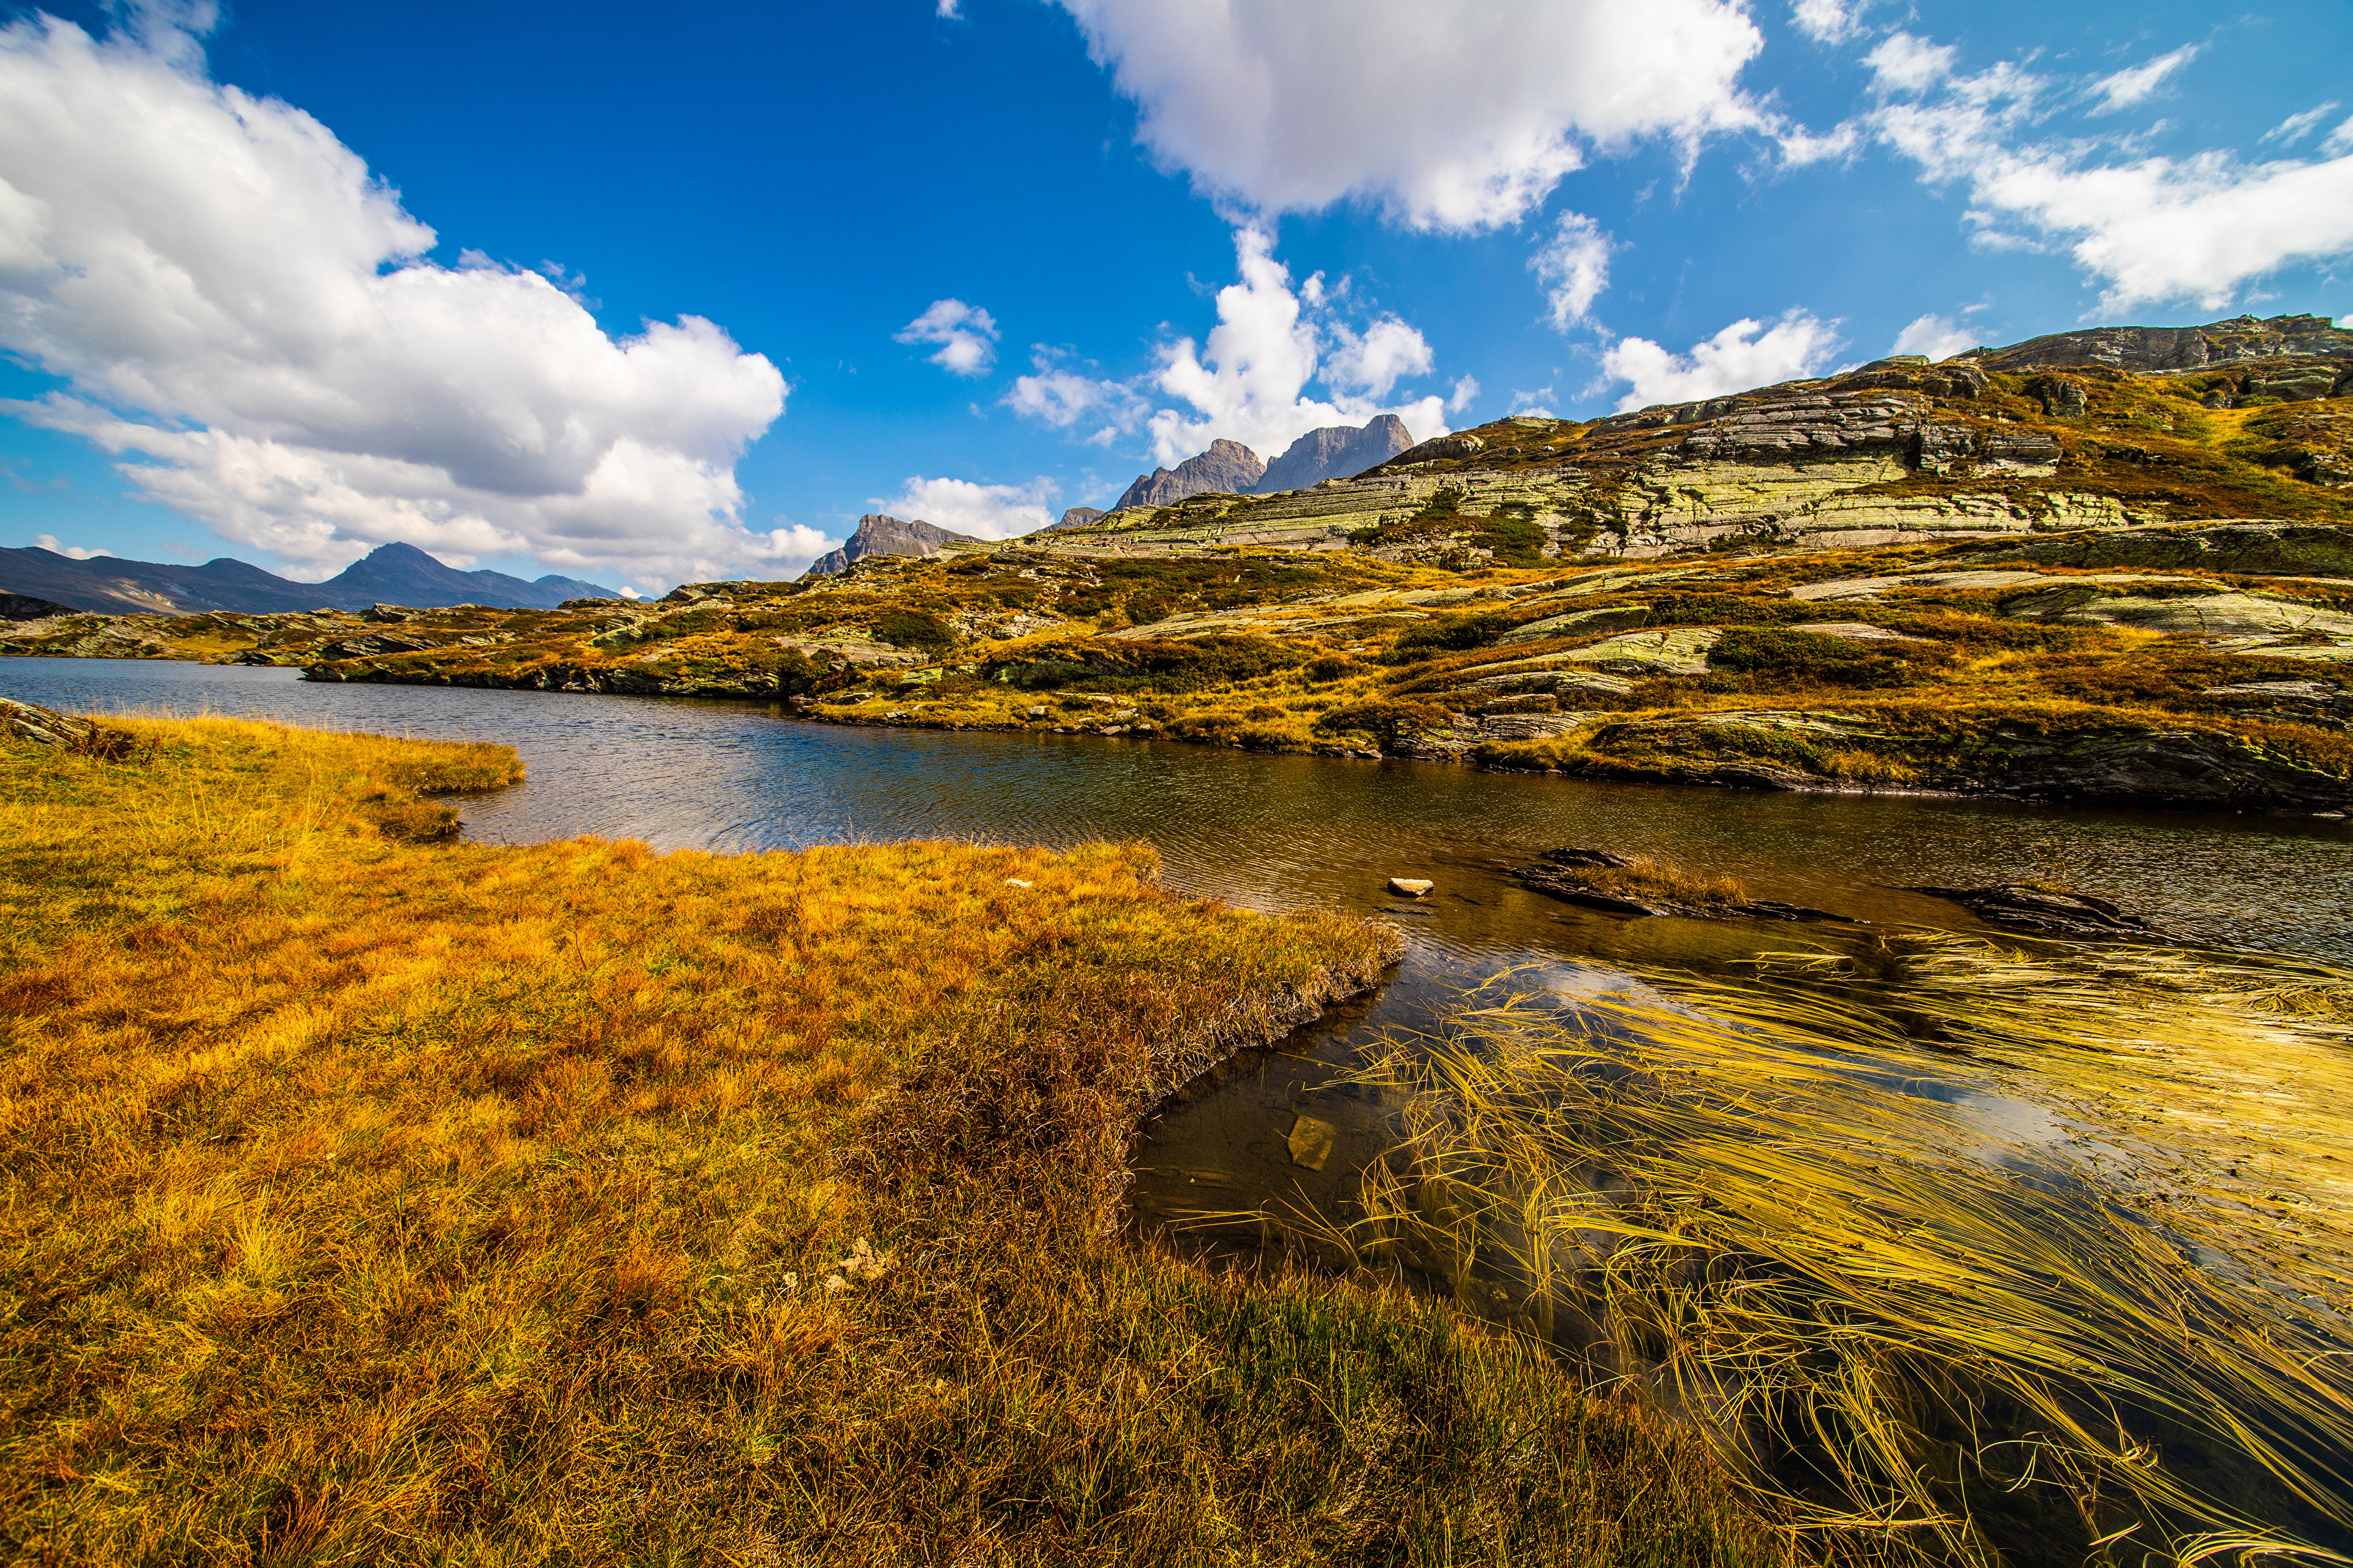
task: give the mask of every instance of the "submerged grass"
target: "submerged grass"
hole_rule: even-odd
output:
[[[421,791],[488,786],[517,776],[512,752],[204,721],[133,722],[134,759],[119,763],[0,740],[0,1557],[43,1562],[1385,1563],[1782,1563],[1793,1547],[1692,1437],[1580,1387],[1543,1356],[1437,1304],[1325,1279],[1226,1276],[1113,1239],[1126,1141],[1152,1100],[1234,1045],[1270,1038],[1388,963],[1394,940],[1356,921],[1253,916],[1160,892],[1147,849],[1098,845],[1063,854],[933,842],[727,858],[591,840],[515,848],[439,842]]]
[[[1495,983],[1430,1037],[1397,1040],[1365,1076],[1402,1098],[1408,1142],[1366,1174],[1362,1223],[1330,1233],[1368,1267],[1408,1269],[1586,1357],[1594,1372],[1694,1422],[1750,1481],[1839,1554],[1873,1562],[2179,1562],[2267,1552],[2328,1558],[2353,1535],[2353,1326],[2348,1323],[2348,1158],[2353,1158],[2353,977],[2327,968],[2141,950],[2027,952],[1998,943],[1926,935],[1893,940],[1873,966],[1807,953],[1764,961],[1756,984],[1660,975],[1655,987],[1569,1004]]]

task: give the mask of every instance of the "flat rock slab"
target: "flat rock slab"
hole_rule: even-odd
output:
[[[1557,657],[1561,662],[1591,664],[1620,673],[1704,676],[1708,670],[1708,654],[1725,634],[1721,627],[1686,627],[1652,631],[1642,631],[1614,637],[1588,647],[1566,651]]]
[[[1388,884],[1388,890],[1398,895],[1418,899],[1428,895],[1433,889],[1434,883],[1428,879],[1399,878],[1391,878]]]
[[[1974,889],[1915,886],[1902,889],[1957,901],[1985,923],[2039,934],[2074,937],[2150,937],[2158,934],[2145,918],[2126,913],[2116,905],[2093,896],[2023,884],[2010,884]]]

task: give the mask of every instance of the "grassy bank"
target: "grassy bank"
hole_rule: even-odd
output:
[[[512,752],[201,721],[133,723],[116,757],[0,742],[0,1544],[32,1561],[1781,1563],[1791,1549],[1699,1442],[1579,1389],[1545,1356],[1428,1303],[1330,1281],[1224,1277],[1115,1240],[1124,1151],[1137,1117],[1166,1089],[1235,1046],[1269,1039],[1389,962],[1393,939],[1353,921],[1257,917],[1161,893],[1147,850],[1099,845],[1068,853],[920,843],[727,858],[589,840],[512,849],[450,843],[442,793],[512,781]]]

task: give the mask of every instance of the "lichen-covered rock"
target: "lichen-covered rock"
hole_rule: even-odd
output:
[[[0,734],[69,752],[121,762],[137,754],[141,748],[135,738],[126,731],[82,717],[65,714],[45,708],[0,697]]]

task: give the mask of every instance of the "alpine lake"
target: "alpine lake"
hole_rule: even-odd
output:
[[[1869,963],[1889,943],[1936,933],[2043,951],[2066,948],[2082,973],[2100,974],[2098,950],[1993,931],[1952,901],[1906,889],[2041,882],[2074,887],[2146,918],[2171,949],[2326,972],[2353,966],[2353,826],[2345,821],[1890,795],[1799,795],[1604,784],[1419,762],[1273,755],[1126,738],[844,727],[811,722],[756,702],[302,682],[296,670],[145,661],[0,658],[0,695],[69,711],[258,718],[317,728],[506,743],[525,759],[523,784],[460,802],[469,840],[519,844],[589,835],[731,854],[915,837],[1062,845],[1100,839],[1149,841],[1169,890],[1259,910],[1336,909],[1395,926],[1403,961],[1380,990],[1333,1010],[1273,1049],[1244,1054],[1180,1091],[1150,1121],[1134,1154],[1133,1226],[1170,1244],[1254,1268],[1274,1254],[1332,1264],[1331,1237],[1364,1222],[1363,1182],[1401,1142],[1400,1090],[1362,1071],[1374,1047],[1427,1038],[1473,986],[1574,1011],[1585,998],[1653,994],[1664,976],[1735,983],[1762,962]],[[1934,1099],[1945,1133],[2065,1203],[2086,1160],[2116,1192],[2118,1163],[2163,1166],[2166,1154],[2085,1126],[2061,1095],[1957,1058],[1949,1072],[1892,1074],[1882,1092]],[[1567,903],[1524,888],[1511,872],[1563,846],[1651,855],[1742,883],[1752,897],[1831,912],[1838,921],[1631,918]],[[2177,1433],[2164,1457],[2253,1520],[2339,1551],[2353,1549],[2353,1499],[2299,1502],[2260,1473]],[[2023,1511],[1989,1529],[2011,1562],[2042,1561],[2034,1514]],[[1401,1271],[1422,1289],[1456,1289],[1423,1261]],[[1391,877],[1430,879],[1428,897],[1405,899],[1388,889]],[[2274,1426],[2325,1449],[2328,1439],[2285,1415]],[[2353,1354],[2353,1324],[2337,1336],[2315,1357]],[[2183,1244],[2202,1267],[2245,1270]],[[2079,1539],[2046,1559],[2083,1561]]]

